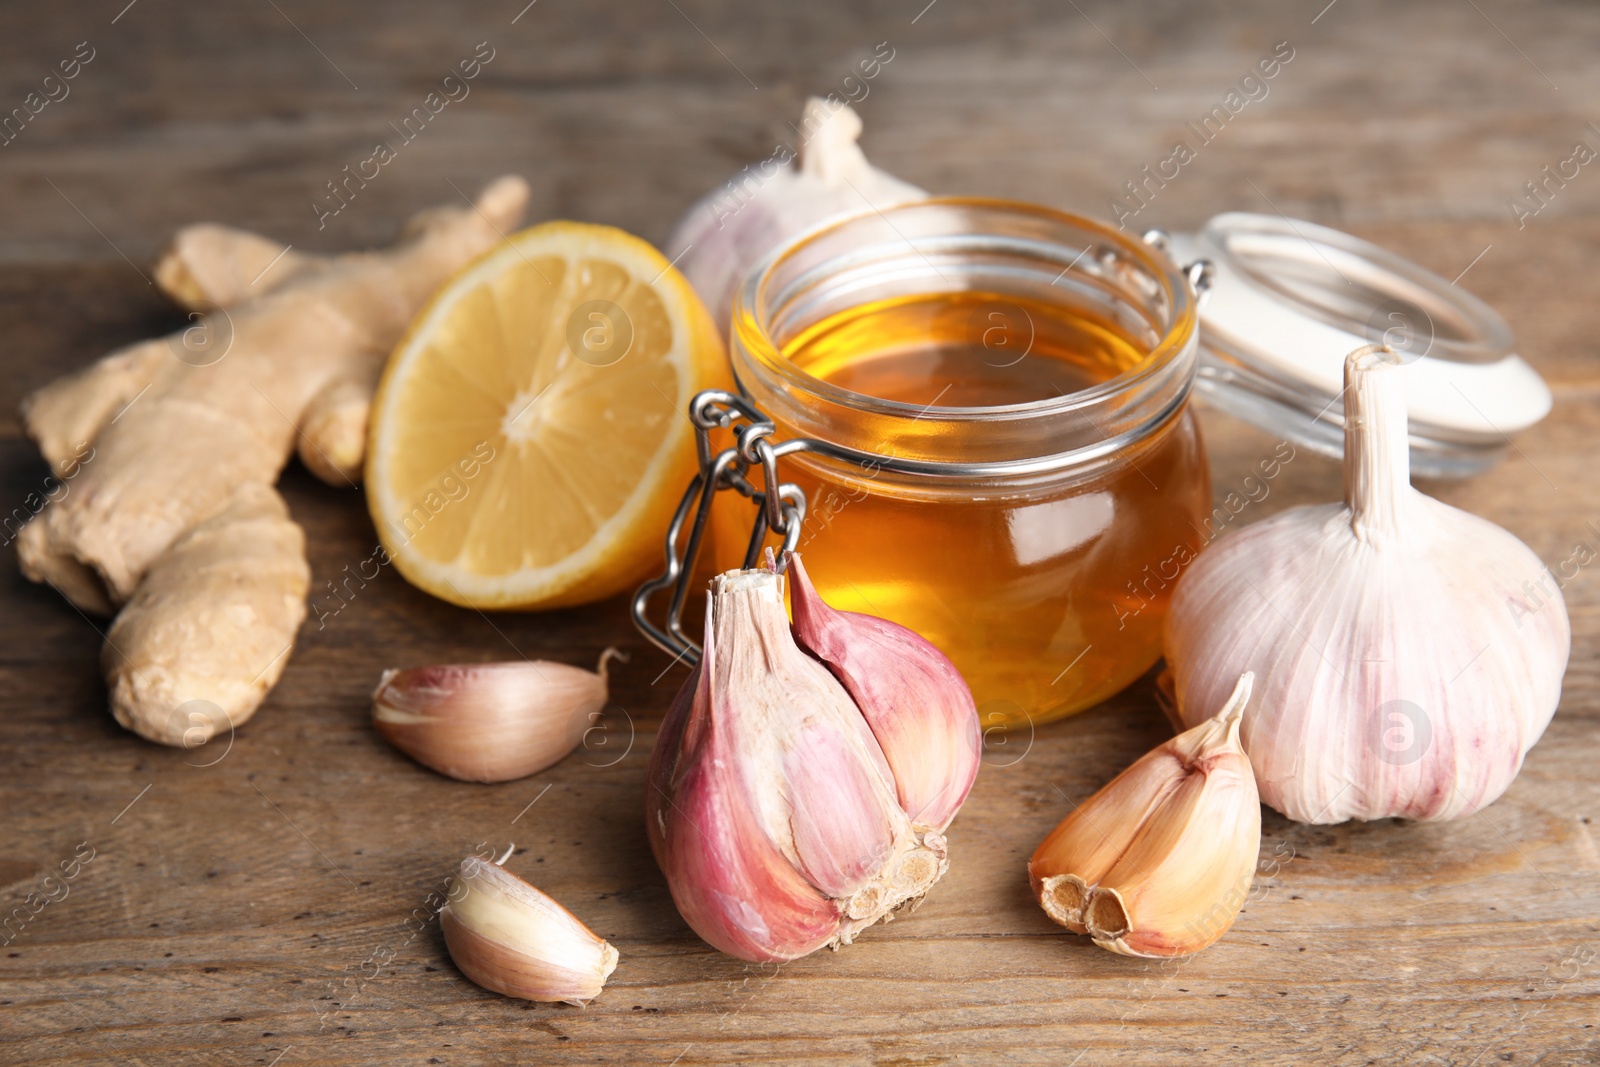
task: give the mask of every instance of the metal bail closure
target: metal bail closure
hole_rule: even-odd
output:
[[[780,482],[776,464],[779,456],[808,449],[809,441],[797,440],[779,444],[773,440],[776,424],[741,395],[721,390],[705,390],[693,396],[687,412],[696,429],[699,471],[690,482],[674,514],[665,539],[665,571],[639,587],[632,601],[632,616],[637,627],[657,647],[692,665],[699,663],[702,650],[682,629],[682,612],[703,544],[713,502],[718,492],[733,489],[756,505],[756,513],[743,565],[747,570],[756,566],[769,531],[782,536],[784,552],[796,549],[806,513],[806,496],[797,484]],[[671,588],[664,630],[649,619],[649,602],[658,591]],[[734,427],[735,445],[712,454],[711,430]],[[753,467],[761,470],[760,489],[749,479]],[[693,520],[685,540],[684,532],[692,510]]]
[[[1214,263],[1209,259],[1194,259],[1182,268],[1183,273],[1195,295],[1197,307],[1203,304],[1211,289],[1215,279],[1216,271]],[[1157,228],[1152,228],[1140,235],[1143,242],[1171,258],[1176,257],[1171,236],[1167,231]]]

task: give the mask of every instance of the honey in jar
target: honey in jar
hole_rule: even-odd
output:
[[[736,304],[732,341],[735,370],[744,394],[776,423],[776,440],[808,438],[823,447],[783,456],[780,475],[803,488],[809,509],[798,541],[808,572],[829,604],[894,620],[924,635],[950,657],[971,685],[986,727],[1044,721],[1096,704],[1128,685],[1157,661],[1166,606],[1181,568],[1198,550],[1211,496],[1198,426],[1186,403],[1194,365],[1193,295],[1183,276],[1155,250],[1097,224],[1043,209],[987,201],[930,201],[839,224],[784,249],[750,282]],[[717,566],[738,567],[748,542],[753,508],[734,494],[721,494],[713,518]]]

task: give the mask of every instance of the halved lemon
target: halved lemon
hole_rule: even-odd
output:
[[[732,380],[719,332],[687,280],[647,243],[613,227],[553,221],[519,232],[453,277],[418,316],[388,362],[373,403],[365,477],[367,499],[382,545],[399,570],[416,586],[453,603],[487,609],[550,608],[598,599],[628,588],[662,560],[664,530],[695,468],[694,432],[685,408],[695,391]]]

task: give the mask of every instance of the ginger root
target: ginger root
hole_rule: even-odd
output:
[[[322,257],[299,254],[263,237],[210,224],[179,232],[155,271],[162,289],[197,316],[186,330],[128,347],[39,390],[23,402],[23,423],[55,471],[71,478],[72,491],[40,511],[20,532],[17,552],[26,577],[50,584],[85,612],[121,613],[107,635],[103,658],[116,720],[153,741],[192,746],[249,718],[281,674],[304,614],[309,577],[302,535],[273,486],[292,451],[330,485],[354,485],[359,478],[371,392],[384,362],[414,314],[441,283],[519,224],[529,196],[525,181],[511,175],[491,183],[472,205],[438,207],[416,215],[388,251]]]
[[[153,565],[111,626],[101,656],[110,694],[111,710],[119,723],[157,741],[192,746],[249,717],[281,674],[295,634],[305,615],[310,576],[303,536],[276,490],[259,483],[244,483],[221,512],[184,533]]]

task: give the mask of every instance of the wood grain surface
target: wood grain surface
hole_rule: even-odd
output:
[[[1104,708],[997,743],[950,837],[954,866],[921,909],[844,949],[780,966],[751,966],[709,950],[678,919],[641,832],[642,771],[659,717],[683,674],[633,633],[622,599],[553,614],[485,616],[434,601],[384,572],[332,618],[308,621],[283,681],[251,723],[195,752],[160,749],[118,729],[105,711],[97,623],[17,574],[10,549],[0,572],[0,902],[8,913],[77,855],[76,876],[0,950],[0,1061],[9,1064],[1078,1064],[1572,1064],[1600,1062],[1600,656],[1600,568],[1586,567],[1566,587],[1575,641],[1560,712],[1507,796],[1457,824],[1295,825],[1268,813],[1258,885],[1231,934],[1195,959],[1166,964],[1115,957],[1054,928],[1028,897],[1024,859],[1065,811],[1166,734],[1148,678]],[[1600,165],[1586,165],[1519,226],[1507,202],[1583,142],[1600,148],[1600,7],[1575,1],[1022,3],[755,4],[713,0],[313,3],[307,0],[89,2],[0,6],[0,114],[10,110],[86,40],[95,57],[0,153],[0,513],[22,506],[47,475],[13,415],[23,393],[122,344],[182,325],[145,278],[161,240],[181,223],[209,218],[258,229],[309,250],[387,241],[407,213],[512,170],[533,182],[533,216],[607,221],[659,242],[692,199],[788,138],[805,95],[833,90],[883,41],[895,50],[862,103],[869,154],[892,172],[937,191],[1022,197],[1109,219],[1113,197],[1283,40],[1295,58],[1134,220],[1181,230],[1223,209],[1276,210],[1353,230],[1456,278],[1503,311],[1556,394],[1555,411],[1486,476],[1429,490],[1510,528],[1551,564],[1600,541],[1600,365],[1595,355]],[[628,649],[602,733],[550,772],[498,787],[457,784],[420,769],[381,742],[368,725],[368,694],[386,666],[527,656],[589,665],[608,644]],[[435,924],[404,926],[465,853],[515,841],[510,867],[564,902],[622,951],[612,983],[588,1009],[527,1005],[478,990],[453,970]],[[444,112],[321,231],[311,202],[484,40],[496,51],[469,96]],[[291,465],[283,489],[309,540],[316,590],[370,553],[375,536],[357,493],[327,488]],[[1214,482],[1223,495],[1274,445],[1264,434],[1207,412]],[[1252,516],[1339,495],[1336,466],[1301,451]]]

